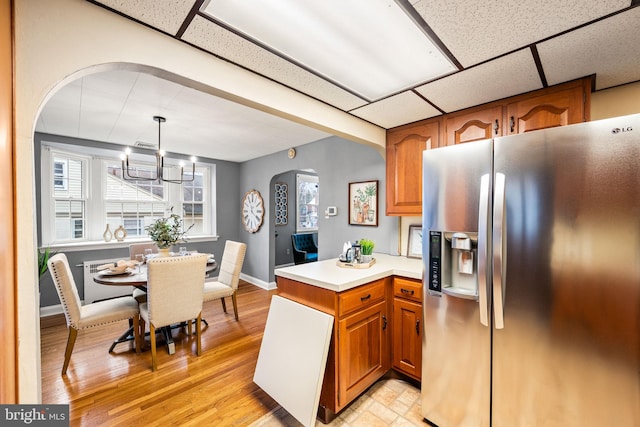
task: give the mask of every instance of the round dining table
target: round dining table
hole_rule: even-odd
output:
[[[107,272],[97,272],[93,277],[94,282],[104,285],[117,286],[133,286],[145,290],[147,285],[147,264],[143,264],[139,266],[131,268],[126,273],[120,274],[111,274]],[[217,263],[213,261],[207,263],[205,271],[207,275],[217,269]]]
[[[147,264],[141,264],[141,265],[131,268],[127,272],[120,274],[112,274],[104,270],[96,273],[93,277],[94,282],[104,285],[113,286],[133,286],[146,292],[147,286]],[[175,354],[175,346],[171,332],[171,327],[161,328],[169,354]],[[112,343],[109,352],[112,352],[117,344],[134,340],[133,328],[131,325],[128,330],[124,332],[121,336]],[[207,263],[205,272],[207,277],[212,272],[216,270],[218,266],[215,260]]]

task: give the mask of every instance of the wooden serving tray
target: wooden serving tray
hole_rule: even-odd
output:
[[[339,260],[336,261],[336,265],[342,268],[357,268],[361,269],[368,268],[375,264],[376,260],[375,258],[372,258],[370,262],[368,263],[353,263],[343,262]]]

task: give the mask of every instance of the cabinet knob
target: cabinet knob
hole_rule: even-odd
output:
[[[497,135],[499,134],[499,123],[498,119],[495,120],[494,129],[494,134]]]
[[[367,294],[366,296],[359,298],[361,299],[361,303],[362,302],[366,301],[371,298],[371,294]]]
[[[515,128],[515,120],[514,116],[511,116],[510,119],[510,132],[514,132]]]
[[[383,324],[382,330],[386,330],[387,324],[387,320],[386,315],[384,315],[382,316]]]
[[[420,321],[419,318],[416,322],[416,331],[417,335],[420,335],[419,329],[420,325]]]
[[[414,295],[414,291],[412,290],[406,290],[408,289],[401,288],[401,292],[404,294]]]

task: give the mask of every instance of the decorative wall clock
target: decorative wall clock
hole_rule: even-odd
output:
[[[262,224],[264,215],[264,203],[260,193],[256,190],[251,190],[246,192],[243,198],[242,205],[242,221],[246,230],[251,233],[257,232]]]

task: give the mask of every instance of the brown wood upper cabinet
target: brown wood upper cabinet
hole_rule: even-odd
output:
[[[486,139],[502,135],[503,109],[502,105],[497,105],[486,108],[474,109],[471,111],[465,110],[459,113],[455,113],[447,115],[445,120],[446,126],[446,145],[451,145],[469,142]]]
[[[386,211],[387,215],[421,215],[422,187],[422,152],[427,149],[439,147],[442,120],[439,118],[434,120],[428,120],[416,124],[401,126],[387,133],[386,158],[386,180],[387,184]]]
[[[541,129],[578,123],[589,120],[590,105],[590,78],[588,82],[578,81],[567,87],[554,87],[537,96],[533,96],[510,103],[505,107],[505,127],[503,135],[517,134]]]
[[[386,215],[417,216],[422,214],[422,151],[439,147],[558,126],[562,126],[590,120],[590,99],[592,76],[517,96],[391,129],[387,130],[386,165]]]

